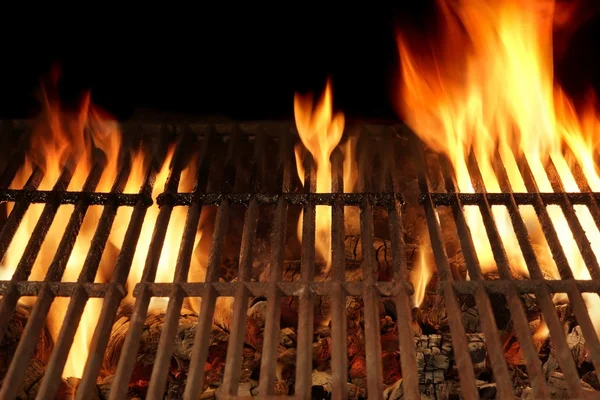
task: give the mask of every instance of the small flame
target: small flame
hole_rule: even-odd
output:
[[[425,297],[427,286],[433,274],[433,270],[431,265],[426,258],[425,251],[420,251],[419,257],[415,267],[411,272],[411,277],[410,279],[413,285],[414,291],[412,298],[413,308],[417,308],[421,306]]]
[[[316,193],[331,193],[331,173],[330,156],[340,141],[343,133],[345,120],[342,113],[332,113],[332,97],[331,82],[328,81],[323,94],[318,103],[314,107],[312,94],[304,96],[296,93],[294,100],[294,112],[297,129],[303,144],[313,157],[316,171]],[[331,212],[329,206],[316,206],[316,250],[319,256],[324,259],[328,270],[331,264]],[[303,183],[305,172],[302,162],[301,147],[296,146],[295,150],[297,171],[300,178]],[[302,213],[298,225],[298,237],[302,240]],[[345,187],[352,185],[350,180]],[[350,169],[347,174],[351,174]]]
[[[517,165],[525,160],[529,163],[540,192],[554,191],[545,171],[549,161],[553,162],[567,191],[579,191],[570,169],[574,161],[578,162],[593,190],[598,190],[600,182],[593,156],[598,146],[600,119],[593,101],[579,113],[553,78],[552,42],[555,1],[521,2],[510,0],[491,0],[486,2],[437,0],[442,15],[443,35],[439,43],[431,42],[429,58],[412,47],[415,41],[399,34],[398,42],[403,80],[399,93],[398,110],[406,122],[431,148],[446,155],[453,165],[458,188],[466,192],[474,192],[466,161],[471,153],[475,154],[488,192],[501,191],[492,165],[499,156],[506,169],[513,191],[527,190]],[[560,206],[547,206],[548,211],[576,279],[591,279]],[[502,206],[493,206],[493,213],[514,275],[525,278],[529,275],[506,208]],[[496,265],[478,207],[470,206],[465,211],[483,272],[495,271]],[[600,234],[586,206],[575,205],[576,214],[586,233],[596,255],[600,254]],[[532,240],[546,244],[532,207],[520,206],[520,213],[530,229]],[[600,314],[600,301],[595,293],[584,297],[594,322]],[[546,274],[556,278],[560,277],[555,265],[542,265]],[[600,330],[600,323],[596,322],[596,331]]]

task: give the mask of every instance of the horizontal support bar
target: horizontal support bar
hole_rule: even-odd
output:
[[[89,283],[67,282],[57,282],[27,281],[15,282],[9,281],[0,281],[0,296],[9,292],[12,286],[17,288],[19,296],[37,296],[47,286],[55,297],[72,297],[76,291],[83,287],[88,297],[99,298],[103,298],[112,285],[125,296],[126,294],[125,288],[121,285],[116,283]]]
[[[85,201],[89,205],[100,205],[115,204],[118,206],[133,206],[141,200],[149,207],[153,204],[152,198],[138,193],[134,194],[114,193],[96,193],[92,192],[56,191],[24,190],[18,189],[2,189],[0,192],[0,202],[10,202],[25,201],[31,203],[46,203],[54,201],[60,204],[75,204],[81,200]]]
[[[207,286],[211,286],[215,289],[219,296],[234,296],[237,288],[243,284],[248,290],[253,297],[263,296],[267,296],[271,284],[267,282],[220,282],[208,283],[204,282],[190,283],[148,283],[138,283],[134,290],[134,296],[137,296],[143,286],[147,286],[150,290],[152,297],[169,297],[176,286],[184,293],[186,297],[198,297],[204,294]],[[363,292],[367,286],[374,286],[382,296],[392,296],[396,294],[398,286],[391,282],[379,282],[372,284],[364,282],[344,282],[341,285],[348,296],[362,296]],[[281,282],[276,285],[281,291],[283,296],[300,296],[300,292],[305,284],[298,282]],[[331,295],[335,282],[328,281],[307,284],[316,295],[327,296]],[[398,285],[403,285],[409,294],[413,293],[412,283],[407,282],[403,282]]]
[[[435,206],[450,206],[455,200],[457,195],[463,205],[479,205],[485,197],[490,205],[508,205],[513,195],[517,205],[534,205],[539,194],[544,204],[562,204],[565,194],[572,204],[578,204],[589,205],[593,199],[595,201],[600,201],[600,193],[596,192],[576,192],[564,193],[547,192],[543,193],[448,193],[430,193]],[[418,200],[422,205],[425,198],[423,193]]]
[[[270,194],[230,193],[162,193],[157,198],[157,204],[160,206],[165,205],[174,206],[191,205],[193,201],[200,201],[206,205],[218,205],[224,200],[228,200],[233,204],[248,204],[254,195],[259,204],[267,204],[276,205],[281,195],[289,204],[296,205],[304,205],[311,201],[315,205],[332,205],[338,201],[350,206],[360,206],[365,200],[369,200],[372,205],[387,206],[393,205],[394,201],[398,201],[402,204],[404,203],[403,196],[399,193],[296,193]]]
[[[535,280],[525,279],[523,280],[491,280],[475,282],[476,281],[454,281],[453,286],[454,290],[462,294],[473,294],[478,285],[483,284],[485,288],[489,293],[500,294],[505,294],[508,288],[513,287],[518,293],[534,293],[542,287],[547,287],[551,293],[568,293],[573,281],[581,293],[600,293],[600,280]]]

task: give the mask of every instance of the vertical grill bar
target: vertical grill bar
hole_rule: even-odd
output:
[[[589,183],[579,163],[575,160],[572,160],[571,170],[578,186],[582,193],[586,193],[588,200],[587,206],[598,229],[600,232],[600,208],[599,204],[596,200],[592,194],[592,190],[589,185]],[[574,159],[574,156],[568,148],[568,154],[570,154],[571,158]]]
[[[544,399],[548,399],[550,395],[542,372],[541,365],[530,331],[527,318],[521,301],[513,285],[509,285],[505,294],[508,306],[513,319],[516,332],[519,343],[524,352],[528,374],[531,381],[530,383],[536,398]],[[482,201],[479,205],[485,227],[498,268],[500,279],[509,281],[513,279],[511,273],[507,255],[504,248],[503,243],[492,213],[492,210],[485,196],[482,196]],[[468,168],[474,188],[477,192],[486,193],[485,185],[476,159],[473,152],[469,156]]]
[[[254,192],[246,211],[242,234],[237,282],[235,292],[231,330],[225,365],[223,388],[225,394],[233,396],[237,395],[241,369],[244,340],[249,297],[249,292],[246,284],[250,279],[251,275],[253,251],[257,227],[259,206],[255,194],[260,191],[260,181],[262,172],[261,161],[265,151],[265,136],[261,130],[256,138],[253,157],[251,163],[251,190]]]
[[[376,262],[373,245],[374,239],[373,212],[369,198],[365,197],[360,210],[360,218],[361,240],[363,255],[363,281],[367,284],[364,288],[362,293],[364,305],[365,333],[365,345],[367,369],[367,392],[370,398],[382,398],[383,392],[383,382],[382,353],[380,335],[379,304],[379,295],[374,285],[376,281]],[[371,177],[372,171],[368,158],[369,154],[369,147],[366,142],[362,147],[360,167],[359,192],[367,192],[369,188],[368,183]]]
[[[553,304],[548,286],[540,285],[535,294],[543,314],[546,320],[551,337],[555,346],[556,353],[561,369],[565,375],[571,396],[576,397],[583,397],[583,391],[578,380],[571,378],[578,374],[572,355],[567,345],[564,331]],[[503,160],[497,151],[495,158],[496,162],[492,164],[502,191],[510,194],[510,202],[508,206],[510,218],[532,280],[544,281],[544,278],[528,235],[527,229],[514,198],[511,185],[506,171],[500,160]],[[560,271],[572,277],[571,271],[566,263],[566,258],[562,252],[562,248],[556,246],[558,239],[548,215],[539,195],[537,195],[534,207],[539,219],[555,260]],[[523,173],[526,186],[531,184],[531,174],[527,179]],[[551,242],[553,236],[556,241]]]
[[[60,332],[39,389],[37,399],[41,400],[55,397],[60,384],[60,378],[84,310],[88,297],[85,288],[82,284],[75,292],[70,301],[64,320],[70,322],[62,324]],[[78,279],[78,283],[92,282],[95,276],[119,206],[114,202],[105,206],[98,224],[98,228],[94,234],[87,256]],[[130,166],[128,161],[120,171],[112,188],[111,193],[121,193],[125,187],[130,171]]]
[[[45,206],[33,231],[19,263],[12,277],[10,287],[0,303],[0,342],[2,341],[9,321],[16,307],[19,297],[18,291],[14,282],[27,280],[30,274],[47,233],[52,223],[60,205],[58,197],[53,197]],[[64,168],[60,176],[53,189],[56,192],[65,191],[72,177],[73,163],[71,159]]]
[[[313,162],[311,154],[306,152],[304,159],[305,176],[304,189],[309,196],[303,210],[302,243],[301,268],[301,282],[302,286],[299,293],[299,319],[297,332],[297,355],[295,395],[301,399],[309,399],[311,395],[312,373],[312,343],[314,324],[314,306],[315,294],[310,285],[314,280],[315,270],[315,239],[316,207],[310,193],[314,193],[316,189],[316,178],[313,172]]]
[[[212,325],[217,296],[216,289],[211,285],[206,287],[202,297],[201,307],[197,325],[191,357],[190,368],[184,394],[184,399],[189,400],[197,399],[204,386],[204,368],[208,355],[209,341],[211,337]],[[225,197],[219,205],[216,217],[211,249],[209,255],[205,282],[210,283],[218,282],[223,247],[229,224],[229,200]],[[226,193],[231,191],[231,184],[234,180],[236,174],[234,155],[238,138],[237,128],[230,139],[222,191]]]
[[[286,231],[287,203],[281,195],[277,203],[271,237],[272,246],[268,279],[269,285],[267,297],[267,318],[266,322],[260,371],[259,394],[263,396],[274,396],[274,388],[279,342],[281,306],[281,292],[277,283],[281,281],[285,249]],[[280,138],[279,163],[279,172],[277,176],[281,181],[282,194],[290,191],[290,173],[291,169],[290,156],[291,150],[289,132],[284,132]]]
[[[442,238],[441,229],[437,217],[430,190],[430,186],[423,151],[417,138],[412,136],[412,146],[415,157],[419,185],[421,193],[424,198],[424,204],[426,219],[438,272],[442,294],[445,300],[448,316],[455,359],[458,368],[461,385],[462,396],[466,399],[475,400],[479,398],[475,383],[475,379],[473,366],[466,340],[466,333],[462,323],[460,310],[452,284],[452,276]]]
[[[407,263],[405,250],[402,206],[398,200],[395,198],[388,208],[388,219],[392,257],[392,266],[394,283],[396,294],[397,323],[399,338],[399,344],[403,381],[403,395],[407,400],[420,398],[419,380],[416,359],[413,330],[409,324],[400,322],[400,315],[406,316],[411,315],[409,296],[404,283],[407,279]],[[396,175],[395,154],[393,146],[393,136],[389,133],[386,138],[388,151],[386,156],[390,163],[390,172],[387,178],[391,181],[391,190],[397,194],[400,190]]]
[[[141,289],[136,299],[128,333],[123,344],[123,350],[121,354],[111,392],[111,399],[117,394],[124,398],[135,365],[135,361],[139,348],[141,335],[143,330],[151,297],[151,291],[146,283],[154,281],[173,207],[172,203],[168,201],[161,207],[155,223],[154,231],[149,246],[141,281]],[[171,169],[164,190],[167,195],[176,192],[179,184],[180,176],[188,150],[190,136],[185,131],[175,150],[172,160]],[[96,369],[94,379],[98,372]]]
[[[5,377],[5,382],[11,382],[11,385],[3,385],[0,391],[0,398],[11,398],[15,396],[24,377],[24,373],[30,360],[34,353],[40,334],[46,323],[46,318],[55,296],[51,292],[48,282],[60,280],[70,256],[85,215],[89,206],[86,200],[82,199],[77,203],[68,223],[53,260],[47,272],[44,285],[41,292],[38,296],[34,307],[20,340],[13,359]],[[97,186],[105,165],[104,158],[99,162],[95,164],[84,185],[83,191],[93,192]]]
[[[97,375],[103,360],[103,355],[107,346],[113,323],[121,300],[125,294],[123,287],[128,275],[134,255],[147,209],[152,203],[151,195],[156,175],[160,167],[159,161],[152,158],[145,177],[144,183],[140,190],[140,199],[134,207],[123,241],[120,253],[117,259],[111,280],[112,284],[107,291],[103,301],[99,319],[90,344],[89,355],[84,370],[83,376],[76,394],[76,400],[86,400],[95,389]],[[162,141],[161,145],[166,146],[166,142]]]
[[[487,344],[488,353],[491,360],[491,364],[497,384],[498,396],[505,399],[514,398],[511,381],[509,375],[507,366],[502,349],[502,344],[497,329],[497,325],[492,310],[490,300],[484,287],[481,282],[483,279],[479,262],[474,245],[472,236],[465,217],[460,199],[456,192],[456,186],[453,181],[454,180],[452,171],[445,157],[442,162],[443,173],[446,184],[446,191],[455,193],[451,206],[456,224],[463,254],[465,259],[465,263],[471,279],[475,284],[475,299],[477,306],[483,331]]]
[[[167,372],[170,364],[173,351],[174,341],[176,335],[184,297],[184,293],[178,283],[187,281],[189,271],[202,208],[202,202],[197,194],[203,193],[206,189],[211,158],[207,156],[208,148],[212,142],[213,132],[211,131],[204,140],[201,152],[198,158],[197,172],[193,191],[194,198],[188,210],[182,239],[174,274],[174,284],[170,296],[166,314],[165,323],[161,333],[159,344],[148,390],[148,398],[163,398],[167,379]]]
[[[338,400],[348,398],[347,389],[348,370],[347,337],[346,294],[342,286],[345,279],[344,241],[345,237],[344,216],[344,202],[339,198],[334,201],[331,210],[332,215],[331,232],[332,266],[333,270],[331,294],[331,321],[332,353],[331,357],[332,375],[332,398]],[[331,156],[332,174],[332,193],[340,193],[344,192],[343,173],[343,156],[337,147]]]

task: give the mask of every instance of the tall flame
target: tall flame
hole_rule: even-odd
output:
[[[476,157],[488,191],[500,191],[492,165],[497,152],[506,168],[513,190],[525,192],[525,185],[516,164],[524,159],[529,163],[540,192],[554,191],[544,170],[550,161],[554,163],[567,191],[580,191],[569,168],[575,160],[580,164],[593,191],[600,189],[600,182],[593,156],[598,144],[599,118],[593,103],[579,113],[553,78],[552,32],[555,3],[549,0],[528,2],[509,0],[471,1],[438,0],[442,18],[442,40],[431,43],[429,57],[420,54],[408,38],[400,34],[397,41],[401,60],[402,85],[399,92],[398,111],[413,130],[431,147],[447,156],[454,167],[457,183],[461,191],[474,192],[465,160],[472,151]],[[559,206],[549,206],[548,210],[576,280],[591,278]],[[529,276],[505,206],[493,206],[493,212],[514,273],[518,276]],[[467,206],[466,213],[483,271],[495,270],[496,266],[478,208]],[[576,206],[576,213],[596,253],[600,255],[600,235],[586,206]],[[530,227],[538,223],[531,208],[521,206],[520,212]],[[600,312],[598,295],[585,296],[592,315]],[[544,265],[546,272],[557,279],[558,274],[555,266]],[[532,228],[532,239],[542,241],[539,231]],[[570,149],[571,156],[565,154],[565,146]]]
[[[316,193],[331,193],[331,171],[330,158],[331,154],[341,140],[344,128],[345,119],[342,113],[332,113],[332,97],[331,82],[328,81],[323,94],[318,103],[314,107],[312,94],[306,95],[295,94],[294,103],[294,112],[297,129],[303,144],[313,157],[316,171]],[[316,206],[316,252],[325,260],[328,270],[331,264],[331,212],[328,206]],[[297,170],[301,181],[304,182],[304,168],[302,162],[301,146],[295,148]],[[302,214],[298,224],[298,237],[302,240]],[[346,178],[351,181],[350,174]],[[345,184],[347,188],[351,183]]]

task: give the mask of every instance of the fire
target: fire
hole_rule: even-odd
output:
[[[35,125],[31,138],[31,145],[24,164],[11,183],[11,188],[18,189],[22,188],[36,167],[44,171],[39,190],[52,190],[64,168],[70,168],[73,175],[66,190],[81,191],[94,165],[94,148],[104,153],[105,161],[103,171],[95,192],[109,192],[118,174],[118,162],[121,149],[121,134],[115,121],[107,117],[91,104],[89,93],[84,99],[78,112],[74,114],[62,109],[57,99],[52,97],[49,92],[43,91],[43,116]],[[63,372],[64,377],[81,377],[88,354],[89,345],[102,307],[102,299],[89,299],[84,311]],[[53,261],[73,210],[74,205],[62,205],[58,210],[34,263],[29,280],[43,281]],[[61,279],[70,282],[77,281],[86,257],[102,211],[102,206],[90,206],[87,211],[80,230]],[[174,207],[161,254],[155,281],[159,282],[172,281],[187,211],[187,207]],[[44,208],[44,204],[32,204],[26,213],[0,265],[0,278],[10,280]],[[110,281],[117,255],[109,253],[108,248],[120,250],[132,211],[131,207],[121,207],[118,212],[109,238],[109,242],[95,278],[98,283]],[[140,281],[159,208],[156,203],[148,209],[128,280],[128,295],[124,302],[133,302],[132,293],[136,283]],[[149,161],[140,153],[131,153],[132,167],[124,192],[137,193],[144,182],[145,172]],[[47,325],[53,340],[57,339],[69,302],[69,298],[55,298],[47,318]],[[172,148],[157,175],[152,195],[154,199],[162,192],[169,173],[173,150]],[[179,191],[191,191],[195,174],[193,160],[182,172]],[[189,274],[194,277],[203,275],[204,265],[198,261],[204,257],[195,256]],[[152,299],[150,311],[158,311],[165,307],[164,299]],[[35,299],[22,297],[20,303],[33,307]],[[202,235],[200,229],[196,236],[196,246]],[[14,204],[8,204],[8,214],[12,209]]]
[[[314,107],[312,94],[304,95],[296,94],[294,101],[294,110],[296,126],[302,142],[314,159],[317,193],[330,193],[332,177],[330,159],[331,154],[341,140],[344,128],[345,120],[343,113],[332,113],[332,97],[331,82],[328,81],[323,94],[318,103]],[[316,206],[316,250],[319,256],[325,260],[327,271],[331,265],[331,215],[330,206]],[[302,162],[302,146],[296,146],[295,150],[297,171],[301,181],[304,182],[304,168]],[[343,169],[349,174],[344,176],[345,188],[353,186],[351,168]],[[302,240],[302,215],[301,213],[297,230],[299,239]],[[348,151],[351,155],[351,144]],[[350,161],[350,156],[345,158]]]
[[[426,290],[428,284],[433,274],[433,270],[430,265],[424,251],[420,251],[419,257],[413,270],[412,269],[410,279],[414,288],[414,293],[412,299],[413,305],[411,306],[419,308],[425,298]]]
[[[529,163],[540,192],[553,191],[545,171],[550,160],[554,163],[567,191],[580,191],[569,168],[574,161],[580,164],[593,191],[600,189],[600,180],[593,157],[598,145],[600,118],[593,103],[578,111],[554,79],[552,46],[555,5],[553,1],[522,2],[510,0],[491,0],[486,2],[438,0],[442,18],[442,39],[430,45],[431,53],[426,57],[402,33],[398,36],[402,81],[398,100],[398,110],[408,125],[431,147],[447,156],[454,167],[457,184],[461,191],[474,192],[465,159],[472,153],[476,156],[488,192],[501,191],[492,166],[497,153],[506,167],[513,191],[525,191],[525,185],[517,165],[525,159]],[[548,206],[549,213],[576,279],[591,279],[562,212],[558,206]],[[494,206],[493,211],[513,272],[517,277],[529,275],[505,207]],[[478,208],[467,206],[466,213],[483,271],[495,271],[496,266]],[[600,235],[586,206],[575,206],[577,215],[596,254],[600,254]],[[545,242],[537,226],[536,216],[531,208],[521,206],[520,213],[530,228],[530,235],[534,241]],[[592,316],[600,314],[599,298],[596,294],[585,297]],[[555,278],[559,277],[555,265],[544,265],[545,272]]]

